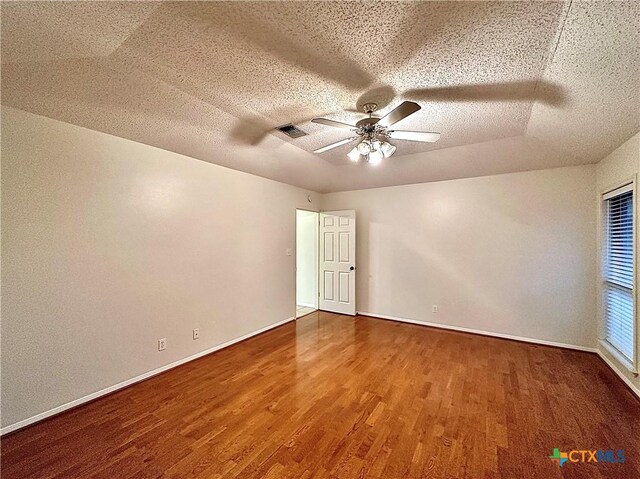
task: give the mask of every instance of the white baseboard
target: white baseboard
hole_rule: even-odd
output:
[[[611,368],[614,372],[631,390],[634,394],[640,398],[640,389],[632,382],[620,371],[619,367],[614,364],[602,351],[598,349],[597,352],[598,356]]]
[[[315,304],[309,303],[303,303],[301,302],[296,305],[298,306],[308,307],[310,308],[317,309],[317,306]]]
[[[524,337],[469,328],[422,321],[372,313],[359,311],[357,314],[364,316],[369,316],[375,318],[395,321],[419,325],[456,331],[476,334],[493,337],[513,340],[537,344],[564,348],[588,352],[596,353],[598,349],[582,346],[556,342],[540,339]]]
[[[0,429],[0,436],[22,428],[82,404],[93,400],[110,393],[139,382],[186,363],[225,348],[242,341],[287,323],[294,320],[296,317],[291,317],[260,329],[184,358],[116,384],[95,392],[36,415]]]

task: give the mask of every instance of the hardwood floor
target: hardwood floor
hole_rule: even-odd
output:
[[[296,318],[300,318],[309,314],[313,312],[317,311],[317,309],[310,307],[298,305],[296,311]]]
[[[318,311],[303,318],[1,439],[2,479],[63,477],[86,478],[354,478],[640,478],[640,403],[596,355],[362,317],[351,318]],[[561,468],[548,457],[556,447],[563,451],[574,449],[625,449],[626,463],[567,463]]]

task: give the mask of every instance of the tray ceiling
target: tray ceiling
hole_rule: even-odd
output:
[[[2,3],[2,104],[321,192],[393,185],[596,162],[640,129],[639,50],[640,4],[633,2],[552,2],[525,2],[130,2]],[[419,102],[423,109],[398,124],[398,128],[442,132],[442,139],[433,145],[396,140],[397,154],[377,167],[350,164],[345,156],[349,145],[320,154],[311,153],[314,149],[350,136],[348,132],[310,123],[311,117],[322,116],[353,123],[363,116],[356,111],[367,100],[379,103],[383,114],[405,99]],[[292,122],[310,135],[291,140],[273,128]]]

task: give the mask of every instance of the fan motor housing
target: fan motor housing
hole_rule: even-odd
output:
[[[369,117],[358,121],[355,126],[359,128],[365,129],[370,128],[372,129],[375,124],[381,119],[379,118],[373,117]]]

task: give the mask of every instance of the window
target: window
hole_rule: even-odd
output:
[[[603,267],[604,279],[604,292],[605,341],[618,353],[633,366],[635,366],[635,304],[634,231],[634,196],[633,182],[604,195],[604,263]]]

